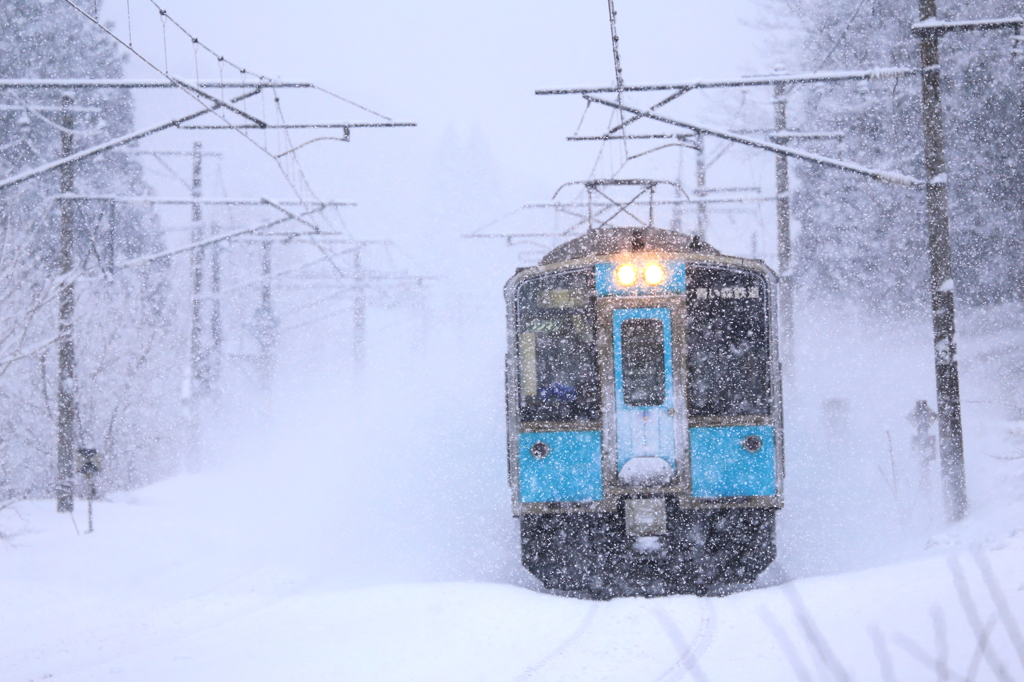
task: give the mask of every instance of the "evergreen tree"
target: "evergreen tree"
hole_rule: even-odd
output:
[[[74,206],[74,255],[77,268],[75,333],[79,404],[78,445],[98,448],[105,457],[104,486],[136,485],[167,472],[178,426],[177,386],[181,361],[169,348],[176,330],[173,311],[167,304],[167,264],[127,270],[114,268],[117,262],[162,248],[162,232],[150,209],[82,201]],[[60,210],[52,197],[59,192],[59,172],[53,172],[0,193],[0,299],[2,303],[0,349],[0,496],[46,494],[53,486],[55,471],[56,356],[54,345],[57,309],[55,301]],[[0,6],[0,78],[121,78],[124,62],[114,41],[65,3],[51,0],[5,0]],[[53,88],[0,90],[0,178],[53,161],[61,155],[61,92]],[[84,149],[129,132],[134,122],[131,91],[116,89],[75,89],[74,149]],[[114,150],[76,164],[76,193],[144,196],[148,191],[139,166],[125,150]]]
[[[1021,66],[1012,60],[1007,32],[982,32],[947,36],[942,39],[943,98],[954,266],[958,300],[972,306],[1022,298],[1022,263],[1018,256],[1024,236],[1024,166],[1018,159],[1024,140],[1024,89],[1020,89]],[[798,164],[794,216],[801,226],[797,244],[797,270],[807,291],[841,296],[904,312],[928,307],[926,234],[921,193],[805,164]],[[837,130],[846,133],[842,141],[814,145],[817,151],[874,167],[894,170],[920,177],[923,171],[919,78],[801,86],[791,107],[796,127],[811,130]],[[837,3],[826,0],[770,1],[769,8],[792,37],[776,46],[797,71],[861,69],[891,66],[919,67],[917,44],[910,27],[919,17],[915,0],[863,0],[857,3]],[[966,6],[939,3],[939,17],[954,20],[1022,14],[1020,0],[986,0]]]

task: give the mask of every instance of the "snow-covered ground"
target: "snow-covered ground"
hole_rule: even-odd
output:
[[[998,615],[1000,602],[1024,625],[1024,507],[1020,504],[971,519],[913,558],[895,564],[838,575],[809,578],[717,598],[620,599],[594,603],[543,594],[519,586],[482,582],[418,582],[352,587],[322,566],[275,555],[273,537],[262,545],[232,535],[242,516],[225,519],[218,499],[223,482],[217,474],[180,477],[96,506],[97,533],[82,535],[84,514],[56,515],[49,501],[20,505],[21,527],[31,531],[12,539],[3,551],[0,587],[0,678],[6,681],[53,680],[211,681],[232,680],[654,680],[827,679],[935,679],[919,657],[941,657],[935,621],[942,623],[949,664],[959,674],[967,674],[975,648],[971,608],[992,638],[987,650],[999,660],[980,660],[981,679],[994,679],[992,665],[1002,665],[1011,679],[1024,678],[1024,667]],[[884,677],[878,641],[884,641],[895,677]],[[998,590],[996,602],[979,567],[990,565]],[[964,574],[967,589],[959,594],[955,583]],[[825,671],[843,669],[849,678]]]
[[[503,456],[500,345],[472,341],[429,371],[398,355],[377,370],[378,386],[408,390],[400,428],[380,429],[380,421],[394,409],[393,390],[368,391],[355,403],[347,385],[314,387],[307,374],[279,413],[276,431],[222,437],[227,455],[195,474],[186,474],[96,503],[94,534],[85,534],[85,503],[79,500],[74,515],[56,514],[53,501],[24,501],[0,516],[0,678],[1,682],[123,680],[138,682],[225,680],[509,680],[843,680],[1024,680],[1024,458],[1024,427],[1001,405],[1019,346],[1017,336],[983,320],[963,345],[971,516],[957,526],[943,529],[934,501],[922,493],[908,444],[911,399],[930,395],[927,328],[884,335],[833,321],[801,327],[809,342],[801,351],[800,392],[789,399],[787,509],[779,516],[780,559],[756,589],[710,598],[687,596],[590,602],[541,593],[517,561],[516,527],[509,516]],[[850,443],[840,427],[821,427],[821,400],[848,398]],[[948,664],[954,674],[941,676],[933,668]]]

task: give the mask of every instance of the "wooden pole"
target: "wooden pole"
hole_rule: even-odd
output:
[[[956,355],[954,289],[949,232],[946,166],[944,156],[943,128],[940,90],[939,31],[919,31],[918,35],[922,68],[922,120],[923,124],[927,229],[933,323],[934,359],[936,373],[940,461],[946,516],[950,522],[960,521],[966,513],[967,503],[958,370]],[[920,20],[925,21],[936,17],[936,0],[919,0]]]
[[[791,270],[792,264],[790,187],[789,179],[788,158],[785,154],[775,154],[776,183],[777,239],[778,262],[780,279],[780,299],[779,303],[782,361],[783,370],[786,375],[792,377],[794,358],[794,307]],[[786,94],[786,84],[776,83],[774,87],[774,120],[776,133],[781,133],[787,129]],[[782,145],[789,144],[789,138],[775,136],[773,140]]]
[[[58,295],[59,312],[58,319],[58,400],[57,429],[58,433],[57,454],[57,512],[72,512],[74,507],[73,492],[75,427],[77,423],[77,397],[75,372],[76,366],[74,340],[75,288],[72,278],[74,235],[74,204],[72,199],[62,199],[60,205],[60,226],[58,267],[61,278]],[[68,157],[73,153],[74,141],[74,116],[71,110],[75,99],[69,92],[62,95],[62,124],[61,141],[62,157]],[[70,163],[61,166],[60,189],[62,194],[72,194],[74,190],[76,164]]]

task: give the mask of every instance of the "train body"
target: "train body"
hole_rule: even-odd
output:
[[[523,565],[549,588],[592,597],[708,592],[720,586],[753,581],[775,558],[775,513],[782,506],[783,460],[782,402],[775,315],[776,275],[760,261],[723,256],[694,236],[660,229],[602,228],[554,248],[535,267],[521,268],[505,285],[508,319],[507,387],[509,476],[514,513],[520,520]]]

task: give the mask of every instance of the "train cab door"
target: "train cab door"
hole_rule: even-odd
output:
[[[619,483],[628,486],[668,486],[676,476],[677,460],[682,460],[678,451],[679,434],[685,434],[685,409],[680,409],[676,375],[679,368],[674,367],[673,335],[682,332],[673,328],[673,314],[669,306],[634,307],[638,301],[633,306],[615,308],[611,311],[613,383],[614,387],[616,471]]]

